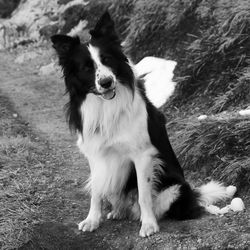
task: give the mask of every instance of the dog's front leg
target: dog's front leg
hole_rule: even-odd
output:
[[[79,231],[80,230],[85,231],[93,231],[98,228],[101,220],[102,215],[101,211],[102,205],[102,198],[101,191],[98,184],[98,179],[96,175],[97,166],[92,166],[94,165],[90,163],[91,169],[91,177],[90,182],[91,194],[91,198],[90,207],[88,215],[85,220],[84,220],[78,224]]]
[[[155,216],[153,212],[152,195],[152,173],[153,167],[152,154],[150,149],[149,151],[145,152],[139,156],[135,157],[135,166],[137,174],[138,185],[139,203],[141,211],[141,223],[142,223],[139,235],[143,237],[149,236],[159,231],[159,227],[156,220]]]
[[[79,223],[78,228],[83,231],[89,231],[91,232],[98,228],[100,223],[101,217],[101,199],[99,195],[94,193],[92,193],[90,208],[88,215],[86,218],[86,219]]]

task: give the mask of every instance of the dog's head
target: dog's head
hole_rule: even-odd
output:
[[[83,101],[87,94],[92,93],[106,100],[110,100],[116,97],[116,92],[120,84],[128,87],[132,92],[134,87],[134,75],[127,58],[124,54],[118,37],[115,30],[114,23],[108,12],[105,12],[96,25],[94,29],[90,31],[91,37],[90,41],[86,43],[81,43],[79,37],[72,37],[64,35],[55,35],[51,37],[53,45],[59,57],[59,62],[63,69],[67,91],[68,91],[71,98],[79,98]]]

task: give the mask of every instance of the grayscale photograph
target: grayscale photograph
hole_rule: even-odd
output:
[[[0,250],[246,250],[250,249],[250,16],[250,0],[0,0]]]

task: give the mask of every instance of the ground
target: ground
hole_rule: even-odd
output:
[[[99,229],[91,233],[85,233],[77,231],[77,224],[86,217],[89,205],[89,197],[84,191],[84,182],[88,175],[87,162],[75,146],[76,137],[69,132],[64,116],[63,107],[68,98],[64,94],[64,82],[58,73],[47,76],[40,76],[37,69],[42,65],[50,62],[52,52],[49,47],[37,48],[32,47],[32,50],[38,51],[38,57],[22,64],[17,64],[13,61],[21,51],[0,52],[0,108],[1,115],[0,132],[0,144],[3,150],[0,151],[0,171],[5,174],[1,178],[1,182],[0,211],[2,217],[0,221],[0,248],[5,249],[143,249],[250,249],[250,222],[249,199],[242,197],[246,204],[246,211],[238,213],[229,213],[222,217],[211,215],[206,215],[201,219],[186,221],[172,221],[168,220],[160,222],[161,232],[149,238],[143,239],[139,237],[139,222],[125,221],[109,221],[105,219]],[[22,213],[18,209],[22,208]]]

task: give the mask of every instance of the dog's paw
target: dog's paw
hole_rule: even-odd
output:
[[[158,222],[143,222],[140,230],[139,235],[142,237],[147,237],[152,235],[157,232],[159,232],[159,227],[157,223]]]
[[[98,228],[100,223],[100,221],[98,220],[93,219],[89,218],[86,218],[86,219],[79,223],[78,225],[78,229],[84,231],[84,232],[88,231],[91,232]]]
[[[113,211],[113,210],[107,214],[107,219],[109,220],[113,220],[111,219],[116,220],[117,220],[125,218],[126,217],[119,212],[117,211]]]

